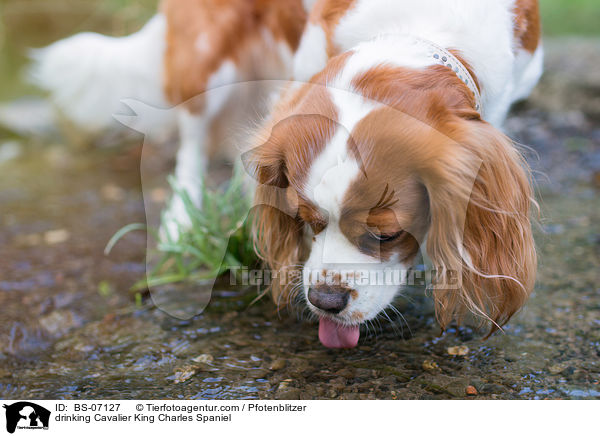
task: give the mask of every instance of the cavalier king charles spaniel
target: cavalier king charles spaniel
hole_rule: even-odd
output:
[[[319,337],[324,346],[335,348],[355,347],[361,326],[384,311],[419,269],[422,254],[428,259],[431,290],[441,328],[469,313],[499,328],[524,304],[534,285],[537,262],[529,215],[534,201],[527,165],[518,149],[500,128],[512,103],[527,96],[541,76],[543,58],[537,0],[209,0],[163,0],[160,13],[140,32],[124,39],[79,34],[37,53],[37,82],[52,92],[59,106],[81,124],[106,127],[104,116],[123,97],[145,99],[149,103],[177,105],[177,127],[181,138],[175,177],[200,207],[199,176],[206,171],[207,162],[228,134],[227,127],[251,116],[243,98],[227,91],[227,84],[264,80],[264,92],[278,95],[261,113],[262,120],[243,159],[256,184],[254,217],[256,249],[275,276],[271,287],[276,302],[286,302],[299,294],[319,320]],[[166,212],[168,233],[188,223],[183,206],[174,199]],[[89,80],[60,81],[56,79],[67,70]],[[74,53],[89,58],[89,62],[74,62]],[[100,84],[98,63],[105,65]],[[270,87],[271,79],[286,80]]]

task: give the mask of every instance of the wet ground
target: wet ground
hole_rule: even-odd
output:
[[[101,398],[220,399],[241,398],[309,399],[316,398],[364,399],[535,398],[600,398],[600,69],[600,41],[563,40],[548,42],[547,74],[531,100],[515,109],[507,123],[507,131],[519,142],[533,147],[527,156],[536,173],[543,220],[535,234],[541,258],[536,291],[525,308],[499,333],[486,341],[469,327],[453,328],[440,337],[431,303],[421,290],[412,290],[397,304],[406,320],[382,321],[363,333],[358,349],[334,351],[323,348],[317,340],[317,326],[275,309],[268,300],[249,306],[256,290],[242,291],[219,287],[206,311],[188,322],[170,318],[146,299],[136,303],[127,289],[144,274],[145,233],[137,232],[127,235],[107,257],[102,253],[107,241],[122,225],[145,220],[139,173],[140,141],[117,149],[74,149],[57,141],[19,136],[0,129],[0,356],[0,398]],[[149,163],[156,175],[168,173],[170,167],[159,151]],[[165,195],[158,187],[153,197],[159,206]]]

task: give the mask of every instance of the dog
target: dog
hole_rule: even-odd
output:
[[[51,100],[63,116],[93,139],[123,126],[115,121],[128,106],[138,114],[134,127],[153,141],[166,142],[171,131],[178,133],[179,141],[174,174],[177,186],[187,193],[196,207],[202,207],[201,183],[210,160],[224,159],[230,161],[239,158],[240,148],[233,143],[231,126],[250,126],[269,110],[263,101],[277,89],[276,80],[291,80],[293,71],[293,55],[297,49],[306,21],[308,3],[301,0],[162,0],[159,6],[159,11],[140,31],[125,37],[111,37],[93,33],[81,33],[32,52],[33,61],[29,76],[34,84],[47,91]],[[165,211],[160,234],[165,238],[177,241],[181,229],[189,228],[191,224],[181,197],[174,195]],[[151,108],[176,108],[172,110],[151,110]]]
[[[199,205],[197,178],[205,170],[212,126],[240,104],[227,95],[195,101],[194,95],[235,81],[274,78],[292,79],[267,110],[244,159],[256,182],[255,238],[257,251],[279,278],[271,287],[276,301],[290,301],[298,292],[319,322],[319,340],[328,348],[351,348],[358,344],[361,325],[379,316],[393,301],[409,278],[423,248],[437,279],[430,283],[437,317],[442,328],[469,313],[491,323],[490,334],[503,325],[526,302],[535,282],[536,258],[530,215],[534,200],[527,166],[519,150],[500,130],[511,104],[529,95],[542,73],[543,50],[541,42],[538,3],[534,0],[400,0],[232,1],[166,0],[146,33],[153,36],[156,47],[164,47],[158,75],[163,80],[162,95],[171,104],[185,104],[177,119],[181,138],[175,174]],[[59,71],[50,60],[60,58],[54,46],[39,55],[37,71]],[[400,272],[398,283],[372,283],[371,276],[385,270]],[[170,204],[170,220],[185,224],[184,213],[175,201]]]

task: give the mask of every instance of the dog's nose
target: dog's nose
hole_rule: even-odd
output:
[[[309,289],[308,296],[308,300],[316,307],[330,313],[336,314],[342,311],[347,305],[349,298],[349,294],[348,290],[340,287],[318,286]]]

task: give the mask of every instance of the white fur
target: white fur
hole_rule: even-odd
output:
[[[165,48],[166,22],[165,17],[159,14],[154,17],[138,32],[122,38],[109,37],[94,33],[82,33],[57,42],[46,48],[34,51],[32,55],[34,61],[30,75],[33,83],[50,93],[50,98],[61,111],[80,128],[94,134],[119,125],[114,122],[113,115],[123,109],[121,100],[126,99],[140,100],[152,106],[166,107],[167,103],[162,90],[162,66]],[[173,118],[148,119],[147,131],[165,131],[157,128],[159,123],[165,128],[173,123]]]
[[[380,105],[364,99],[358,94],[343,89],[349,86],[351,76],[343,72],[332,81],[329,90],[338,113],[339,124],[333,137],[311,166],[303,193],[322,210],[327,214],[328,224],[325,230],[314,237],[309,257],[304,266],[304,290],[307,302],[313,311],[321,312],[308,301],[309,287],[323,280],[313,274],[325,271],[339,274],[342,283],[347,284],[357,291],[356,298],[352,299],[344,310],[335,316],[337,320],[345,324],[354,324],[374,318],[391,303],[398,290],[399,284],[404,283],[409,265],[400,264],[395,256],[385,263],[363,253],[345,237],[339,226],[344,198],[351,184],[360,174],[360,165],[349,152],[348,140],[355,124]],[[371,275],[382,272],[386,269],[400,271],[402,282],[390,284],[373,282]]]
[[[207,165],[206,154],[203,140],[207,136],[208,124],[206,118],[192,114],[184,108],[179,108],[178,113],[178,122],[180,137],[180,146],[176,156],[175,177],[177,188],[187,193],[194,206],[201,207],[201,194],[202,178],[206,173]],[[181,231],[189,229],[191,225],[191,221],[186,210],[184,203],[180,196],[174,195],[171,199],[168,207],[164,213],[161,229],[161,234],[163,238],[168,235],[169,239],[175,241],[179,239]]]
[[[310,286],[320,283],[324,279],[318,277],[318,273],[325,271],[339,274],[341,283],[352,287],[356,291],[356,298],[350,300],[345,309],[335,316],[336,320],[344,324],[356,324],[373,319],[383,310],[389,306],[399,291],[399,287],[406,283],[407,272],[410,265],[401,264],[395,255],[387,262],[378,262],[374,258],[359,251],[346,237],[339,228],[339,222],[332,220],[325,230],[315,236],[309,257],[305,263],[303,272],[304,282],[303,288],[307,303],[311,309],[322,316],[326,315],[312,305],[308,299],[308,293]],[[389,283],[384,280],[379,283],[378,278],[393,270],[399,274],[400,281]],[[328,258],[330,262],[323,261]]]
[[[205,94],[197,97],[205,99],[204,112],[197,114],[192,114],[185,107],[177,108],[180,142],[180,147],[176,155],[175,179],[179,188],[186,191],[194,205],[198,208],[202,208],[202,198],[201,194],[202,178],[206,176],[208,165],[208,145],[211,122],[215,119],[226,105],[234,90],[231,84],[235,82],[238,74],[235,64],[227,59],[209,79]],[[168,232],[171,239],[175,240],[179,239],[179,229],[185,230],[190,227],[191,223],[183,202],[179,196],[174,196],[171,201],[169,207],[165,212],[165,217],[161,231]]]
[[[515,91],[513,95],[513,101],[517,101],[528,97],[541,77],[543,70],[543,46],[540,44],[536,50],[532,55],[524,50],[520,50],[516,58],[515,65],[515,76],[521,78],[516,83]]]
[[[315,4],[317,0],[302,0],[305,11],[310,13],[314,4]]]
[[[294,79],[298,81],[308,82],[313,75],[319,72],[326,66],[328,59],[326,47],[327,43],[325,32],[321,27],[315,24],[308,23],[303,35],[294,59]]]
[[[432,64],[427,59],[423,60],[407,43],[412,36],[428,40],[448,49],[457,49],[473,69],[481,87],[484,119],[499,127],[503,122],[511,103],[524,96],[540,75],[542,54],[541,50],[531,59],[529,68],[525,54],[514,57],[513,47],[515,47],[513,14],[514,0],[423,0],[416,2],[409,0],[358,0],[342,19],[335,30],[334,43],[344,51],[364,47],[366,62],[372,65],[375,59],[413,68]],[[297,57],[303,60],[311,59],[311,52],[315,59],[321,59],[325,45],[321,39],[316,37],[320,33],[312,27],[302,38]],[[308,62],[297,60],[297,64],[305,66]],[[525,73],[529,79],[522,79]],[[305,76],[297,78],[305,81]]]
[[[339,217],[339,209],[341,205],[342,197],[351,182],[359,174],[359,168],[357,163],[349,157],[347,142],[354,125],[378,105],[364,99],[359,95],[339,88],[331,87],[329,91],[338,110],[338,128],[333,138],[317,158],[312,163],[305,188],[305,194],[327,211]]]

